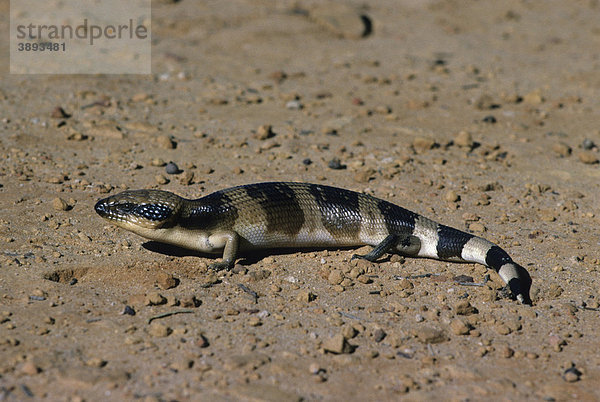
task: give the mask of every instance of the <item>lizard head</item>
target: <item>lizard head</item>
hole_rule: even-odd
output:
[[[130,190],[99,200],[95,206],[95,210],[100,216],[118,226],[149,238],[148,233],[161,228],[167,228],[173,225],[178,216],[184,199],[170,192],[158,190]]]

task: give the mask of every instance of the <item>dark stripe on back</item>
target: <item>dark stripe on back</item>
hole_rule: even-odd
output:
[[[502,249],[498,246],[494,245],[488,251],[486,257],[486,265],[498,271],[503,265],[507,263],[511,263],[512,261],[511,257]]]
[[[267,221],[267,231],[273,233],[277,232],[292,235],[298,234],[302,228],[305,221],[305,216],[294,191],[287,183],[261,183],[244,186],[248,196],[257,201],[262,208],[266,215]]]
[[[438,256],[441,259],[448,259],[458,257],[460,258],[462,253],[463,248],[468,241],[474,237],[474,235],[443,225],[438,225],[438,243],[436,247]]]
[[[232,228],[236,221],[239,215],[238,210],[233,204],[228,196],[222,191],[218,191],[205,197],[191,202],[192,206],[189,210],[182,213],[182,219],[180,219],[180,225],[187,228],[194,229],[204,229],[208,230],[218,228]]]
[[[361,224],[361,219],[359,203],[359,194],[355,192],[322,185],[309,185],[308,190],[315,199],[319,209],[322,223],[326,230],[334,237],[354,237],[360,232]]]
[[[416,214],[410,211],[389,202],[373,197],[372,198],[377,201],[377,206],[383,217],[388,233],[393,234],[410,234],[414,230],[415,224]]]

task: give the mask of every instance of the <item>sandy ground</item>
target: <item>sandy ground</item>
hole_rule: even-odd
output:
[[[0,84],[0,264],[0,400],[274,400],[584,400],[600,400],[600,293],[599,217],[600,71],[600,6],[597,1],[395,1],[322,3],[315,1],[195,1],[157,2],[153,9],[153,75],[147,76],[2,76]],[[225,187],[264,180],[292,180],[322,183],[370,193],[457,228],[470,230],[499,244],[532,273],[534,306],[522,306],[506,296],[499,278],[481,266],[393,256],[378,264],[350,262],[351,250],[318,250],[247,256],[230,272],[208,272],[210,258],[156,245],[104,223],[92,209],[98,199],[128,188],[161,188],[193,199]],[[463,286],[454,280],[461,274],[480,284],[489,272],[490,280],[482,286]],[[174,161],[183,172],[167,175],[164,162]],[[2,27],[8,28],[8,2],[2,2]],[[361,38],[369,21],[371,33]]]

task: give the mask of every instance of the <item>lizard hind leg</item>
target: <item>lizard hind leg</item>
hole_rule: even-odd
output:
[[[421,243],[418,237],[410,235],[404,235],[390,234],[367,254],[363,255],[354,254],[351,259],[361,258],[373,262],[377,260],[387,252],[394,251],[407,256],[413,256],[417,255],[421,247]]]

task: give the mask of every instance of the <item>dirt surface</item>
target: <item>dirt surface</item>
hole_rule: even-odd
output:
[[[600,108],[600,6],[597,1],[395,1],[322,3],[315,1],[185,1],[157,1],[153,9],[153,75],[147,76],[2,76],[0,87],[0,245],[0,400],[278,400],[525,400],[599,400],[600,257],[598,252]],[[230,272],[208,272],[210,258],[153,244],[100,220],[92,208],[98,199],[125,189],[161,188],[193,199],[225,187],[266,180],[309,181],[370,193],[452,226],[474,232],[497,243],[532,273],[534,306],[522,306],[508,297],[498,276],[481,266],[393,256],[378,264],[350,261],[352,250],[318,250],[247,256]],[[465,286],[455,281],[460,274],[482,284],[489,272],[490,280],[482,286]],[[174,161],[183,172],[167,175],[164,163]],[[3,2],[1,22],[8,29],[8,2]]]

